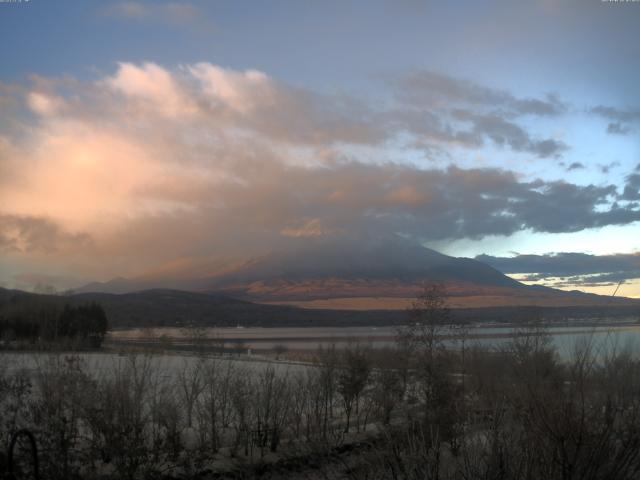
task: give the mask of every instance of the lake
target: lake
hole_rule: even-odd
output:
[[[137,329],[117,330],[110,333],[108,339],[113,342],[169,342],[175,345],[186,345],[196,337],[208,343],[215,343],[230,348],[250,349],[257,352],[282,347],[291,350],[314,350],[321,346],[326,347],[334,345],[339,348],[354,342],[368,344],[375,348],[388,347],[395,345],[396,327],[325,327],[221,328],[215,327],[194,330],[175,328]],[[635,351],[640,343],[640,324],[629,322],[604,325],[566,325],[548,327],[548,335],[562,357],[570,356],[576,346],[591,340],[596,348],[629,348]],[[498,348],[510,342],[521,331],[511,326],[489,325],[474,325],[467,328],[467,345],[477,344],[485,348]],[[448,339],[445,343],[455,349],[459,342]]]

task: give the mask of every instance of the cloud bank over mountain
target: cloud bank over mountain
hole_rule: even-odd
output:
[[[561,286],[572,285],[596,285],[611,286],[634,279],[640,278],[640,253],[607,255],[598,256],[584,253],[572,252],[563,252],[545,255],[518,255],[511,257],[498,257],[487,255],[478,255],[476,259],[492,266],[505,273],[514,274],[522,274],[525,281],[546,281],[551,285]]]
[[[488,236],[508,236],[522,231],[556,233],[573,232],[614,225],[628,225],[640,220],[638,172],[628,172],[623,188],[613,183],[585,183],[523,174],[516,165],[454,164],[445,160],[453,152],[474,152],[486,148],[555,165],[572,147],[565,138],[530,127],[529,118],[555,119],[567,114],[571,107],[553,92],[539,98],[522,98],[512,93],[426,70],[389,80],[389,99],[375,103],[347,93],[322,93],[281,82],[258,70],[232,70],[204,62],[169,68],[151,62],[123,64],[92,79],[33,77],[28,85],[1,84],[0,103],[5,113],[0,121],[0,248],[13,271],[66,272],[86,279],[130,275],[220,259],[244,258],[273,251],[285,251],[312,238],[406,238],[419,243],[455,239],[481,239]],[[632,123],[636,116],[595,107],[590,115]],[[418,160],[405,152],[431,152]]]

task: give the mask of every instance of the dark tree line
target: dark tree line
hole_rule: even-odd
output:
[[[0,338],[6,342],[65,342],[72,341],[88,347],[97,347],[101,345],[108,328],[108,321],[104,310],[98,303],[90,303],[82,305],[72,305],[66,304],[62,307],[52,302],[28,302],[24,301],[6,305],[0,312]]]

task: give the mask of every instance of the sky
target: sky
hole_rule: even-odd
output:
[[[29,289],[46,284],[61,289],[113,278],[189,271],[195,265],[222,265],[300,244],[348,237],[357,241],[398,237],[451,255],[477,258],[522,281],[609,294],[623,281],[617,294],[640,297],[640,50],[640,2],[587,0],[471,1],[276,1],[272,2],[39,0],[0,1],[0,286]]]

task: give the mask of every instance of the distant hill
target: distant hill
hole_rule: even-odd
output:
[[[307,311],[290,306],[261,305],[218,294],[190,292],[166,289],[155,289],[122,294],[92,293],[76,294],[72,296],[73,301],[87,302],[94,301],[103,305],[114,326],[171,326],[193,324],[215,326],[307,324],[322,316],[321,314],[306,316]]]
[[[386,325],[402,323],[408,319],[407,310],[360,310],[306,309],[287,306],[258,304],[217,294],[189,292],[163,289],[148,290],[123,294],[88,293],[63,296],[41,295],[14,290],[0,289],[0,316],[9,308],[25,306],[39,308],[60,307],[67,303],[74,305],[96,302],[103,306],[112,328],[127,327],[150,327],[195,325],[232,327],[241,326],[293,326],[297,327],[312,326],[335,326]],[[601,320],[606,317],[639,317],[640,304],[591,307],[577,306],[532,308],[528,307],[506,306],[487,308],[459,308],[452,311],[454,319],[477,322],[523,322],[539,316],[552,320],[563,320],[569,318],[577,318]]]
[[[88,293],[61,296],[36,294],[28,292],[0,288],[0,317],[6,312],[29,308],[43,309],[60,308],[65,304],[76,305],[95,302],[103,306],[112,328],[125,327],[150,327],[195,325],[232,327],[241,326],[314,326],[371,325],[403,322],[407,316],[405,311],[396,312],[330,311],[301,309],[296,307],[258,304],[232,298],[218,294],[200,293],[163,289],[149,290],[124,294]]]
[[[423,284],[437,282],[445,285],[453,308],[474,308],[524,306],[560,307],[581,306],[636,305],[636,300],[563,291],[539,286],[527,286],[503,274],[492,267],[474,259],[451,257],[395,236],[382,239],[373,239],[365,243],[344,239],[327,241],[313,240],[295,245],[287,250],[236,262],[192,265],[169,272],[165,270],[130,279],[119,278],[105,283],[93,283],[79,288],[76,292],[128,293],[147,289],[164,288],[198,292],[209,292],[260,303],[297,306],[311,309],[394,310],[405,308],[419,292]]]

